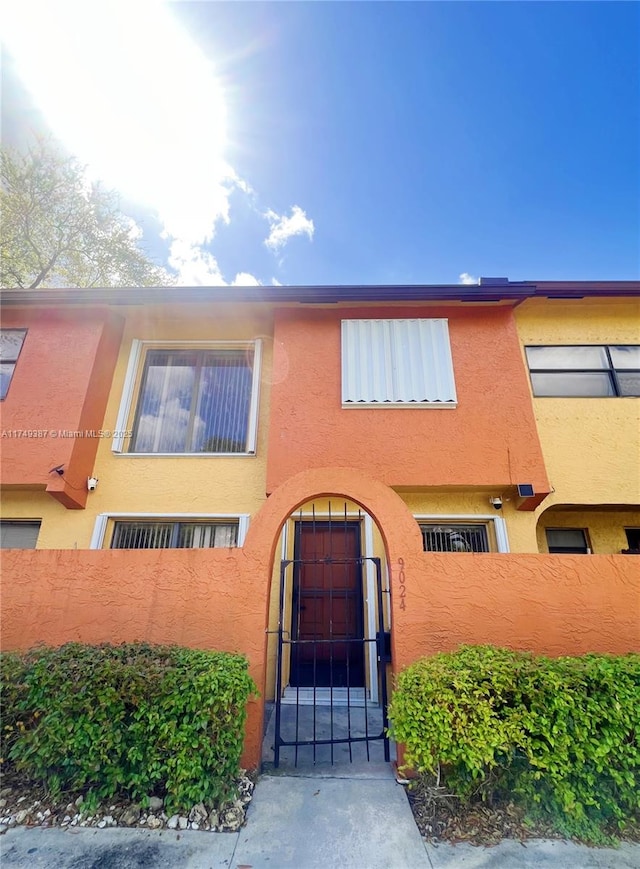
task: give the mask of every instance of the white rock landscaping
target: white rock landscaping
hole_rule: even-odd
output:
[[[218,808],[203,802],[196,803],[186,814],[167,816],[164,810],[164,800],[154,795],[147,797],[146,806],[131,801],[110,799],[108,805],[92,807],[90,811],[83,811],[85,797],[82,793],[74,799],[65,798],[56,802],[51,799],[33,799],[30,794],[19,793],[17,788],[6,786],[0,789],[0,836],[14,826],[47,827],[93,827],[99,829],[115,827],[136,827],[154,830],[165,828],[172,830],[198,830],[204,832],[234,832],[244,825],[248,806],[253,794],[254,784],[242,769],[240,778],[236,781],[237,799]]]

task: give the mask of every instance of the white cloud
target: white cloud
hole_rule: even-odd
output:
[[[260,286],[261,282],[253,275],[249,273],[245,272],[239,272],[236,276],[232,282],[232,286]]]
[[[271,226],[270,233],[264,244],[273,251],[277,251],[292,237],[299,235],[305,235],[312,241],[315,229],[313,220],[309,219],[303,209],[295,204],[291,209],[291,216],[280,215],[272,210],[268,210],[265,215]]]
[[[474,285],[479,284],[479,279],[470,274],[466,272],[464,272],[459,275],[459,283],[466,285]]]
[[[271,281],[272,286],[282,286],[282,284],[277,278],[273,277],[272,276]]]
[[[226,285],[218,264],[214,256],[197,245],[184,240],[175,239],[171,244],[168,262],[170,267],[177,271],[177,284],[187,286],[221,286]]]
[[[191,416],[189,407],[185,408],[179,396],[169,397],[160,403],[157,411],[147,414],[141,414],[137,425],[136,448],[141,451],[150,452],[180,452],[187,447],[187,437]],[[206,431],[206,421],[196,414],[193,420],[192,438],[194,444],[200,444]],[[193,369],[189,368],[188,371],[193,375]],[[193,388],[189,383],[189,391]]]
[[[253,274],[246,272],[238,272],[230,284],[225,280],[215,256],[201,247],[179,239],[174,239],[170,246],[169,264],[177,273],[178,285],[193,286],[260,286],[261,282]]]

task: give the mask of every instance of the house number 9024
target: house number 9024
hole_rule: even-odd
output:
[[[404,567],[404,559],[399,557],[398,562],[398,568],[399,566],[398,575],[399,589],[400,603],[399,605],[401,610],[406,610],[406,577]]]

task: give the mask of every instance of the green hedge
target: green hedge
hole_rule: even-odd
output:
[[[412,664],[399,675],[388,713],[394,739],[406,745],[406,765],[421,773],[443,772],[447,785],[464,798],[512,797],[523,803],[531,815],[551,819],[559,833],[595,842],[605,841],[612,830],[623,830],[628,821],[637,821],[640,811],[640,655],[613,656],[596,654],[554,659],[496,648],[466,646],[451,654],[442,653]]]
[[[2,693],[3,762],[13,763],[30,777],[43,780],[52,791],[87,789],[99,799],[123,792],[138,800],[149,794],[164,796],[168,812],[188,808],[200,800],[218,803],[228,798],[238,772],[243,743],[247,700],[256,690],[243,655],[134,643],[117,646],[68,644],[58,648],[36,648],[22,654],[6,653],[0,657],[0,685]]]

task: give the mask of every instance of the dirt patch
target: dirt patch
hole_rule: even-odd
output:
[[[447,842],[452,844],[464,842],[479,846],[493,846],[505,838],[523,842],[531,838],[564,839],[550,823],[534,822],[527,818],[524,809],[511,801],[495,802],[492,806],[482,802],[470,803],[464,802],[446,790],[425,779],[416,779],[406,786],[407,795],[416,823],[422,836],[431,843]],[[626,841],[640,842],[640,822],[627,827],[623,833],[614,829],[609,830],[610,834]]]

